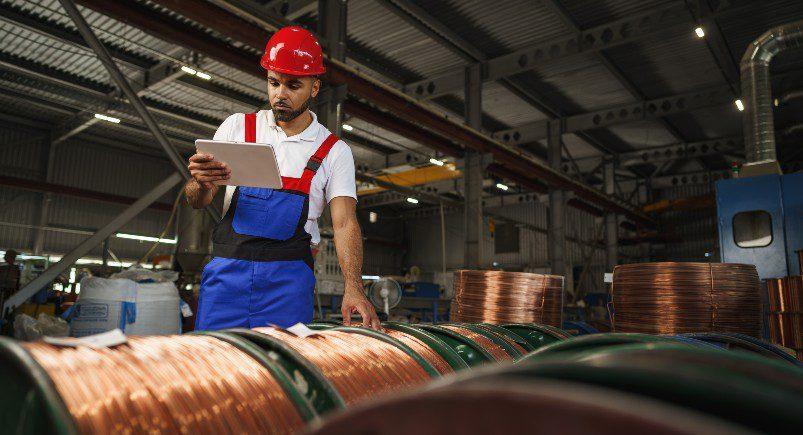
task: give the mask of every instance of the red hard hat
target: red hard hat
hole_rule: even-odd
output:
[[[263,68],[285,74],[301,76],[319,75],[325,72],[322,49],[314,35],[308,31],[298,26],[285,27],[274,33],[268,42],[260,63]]]

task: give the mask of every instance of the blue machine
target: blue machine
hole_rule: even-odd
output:
[[[801,274],[797,262],[795,251],[803,248],[803,172],[784,175],[767,175],[737,179],[719,180],[716,185],[717,208],[721,257],[721,262],[755,264],[761,279],[775,278]]]

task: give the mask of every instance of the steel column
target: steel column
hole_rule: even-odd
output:
[[[46,156],[43,160],[42,164],[44,177],[43,181],[47,184],[52,183],[54,166],[55,166],[55,157],[58,145],[51,139],[47,147],[47,151]],[[53,198],[52,194],[48,192],[43,192],[40,205],[38,220],[38,226],[43,227],[47,225],[49,215],[49,211]],[[40,255],[43,250],[44,242],[44,231],[40,228],[34,233],[33,248],[33,255]]]
[[[567,266],[565,231],[566,218],[565,207],[565,200],[566,192],[554,186],[549,186],[548,251],[548,256],[552,273],[557,275],[566,276],[570,273]],[[548,131],[548,158],[550,166],[558,171],[562,164],[561,125],[560,121],[550,121]]]
[[[605,216],[605,227],[606,235],[605,239],[606,249],[606,272],[611,272],[618,262],[618,216],[614,213],[608,212]],[[611,159],[610,161],[605,162],[603,169],[604,175],[604,189],[606,194],[610,195],[614,195],[615,187],[615,170],[614,163]]]
[[[17,306],[48,285],[64,271],[74,264],[77,260],[86,254],[149,206],[176,186],[183,178],[177,173],[173,173],[116,217],[70,252],[62,257],[60,261],[49,268],[6,301],[2,313],[8,308]]]
[[[474,149],[465,153],[463,177],[465,203],[464,216],[464,266],[468,268],[476,268],[482,266],[482,254],[481,249],[483,228],[482,221],[482,207],[481,203],[483,174],[482,154]],[[466,68],[465,106],[465,123],[476,130],[481,130],[481,120],[482,108],[481,99],[482,85],[480,64],[475,64]]]
[[[318,30],[326,52],[330,58],[345,62],[346,54],[346,39],[347,5],[346,0],[318,0]],[[346,97],[347,91],[345,85],[331,86],[327,92],[322,94],[317,105],[317,114],[320,122],[336,135],[340,135],[343,116],[342,104]]]

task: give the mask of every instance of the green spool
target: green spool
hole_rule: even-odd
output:
[[[320,322],[312,322],[314,323],[307,324],[307,327],[313,330],[326,330],[334,328],[341,325],[334,324],[336,323]]]
[[[468,368],[468,365],[455,350],[433,334],[426,331],[420,328],[410,325],[391,322],[385,322],[381,325],[387,329],[394,330],[406,333],[418,339],[431,348],[447,362],[454,371],[459,371]]]
[[[451,330],[435,325],[419,324],[415,326],[433,334],[455,350],[466,363],[471,367],[480,366],[490,362],[496,362],[495,358],[476,342]]]
[[[388,335],[372,329],[357,327],[342,326],[332,329],[338,331],[343,331],[368,336],[385,342],[393,345],[407,354],[417,362],[431,378],[437,378],[441,376],[439,372],[427,361],[410,347],[398,340]]]
[[[524,348],[528,353],[533,351],[536,349],[529,342],[520,336],[500,326],[488,323],[479,323],[475,325],[477,326],[486,329],[495,333],[506,337],[510,340],[518,344]]]
[[[317,419],[316,411],[303,395],[297,390],[290,375],[278,364],[274,363],[272,359],[267,356],[266,352],[247,340],[235,334],[229,332],[215,331],[195,331],[190,334],[197,335],[210,336],[230,344],[247,354],[258,362],[269,371],[298,411],[303,421],[310,422]]]
[[[559,329],[547,325],[529,324],[503,324],[502,327],[512,332],[526,340],[532,347],[536,349],[552,343],[568,339],[570,335]]]
[[[450,325],[459,326],[468,329],[489,339],[495,344],[503,348],[507,354],[511,356],[515,360],[520,359],[523,355],[520,351],[495,333],[487,329],[485,329],[477,325],[469,323],[446,323],[443,325]]]
[[[235,334],[247,340],[262,349],[270,359],[279,364],[290,376],[293,381],[296,390],[303,395],[320,416],[328,412],[345,408],[346,404],[339,393],[316,366],[281,340],[269,335],[242,328],[228,329],[224,332]]]
[[[50,434],[73,435],[78,433],[76,425],[54,383],[42,366],[15,340],[0,336],[0,383],[3,387],[0,391],[0,429],[22,435]]]
[[[593,334],[574,337],[568,340],[556,342],[542,347],[525,357],[522,361],[532,359],[536,359],[556,354],[564,354],[581,352],[602,350],[612,346],[617,346],[625,344],[644,343],[654,343],[658,342],[683,344],[683,342],[667,336],[663,336],[635,333],[608,333],[606,334]],[[687,344],[689,347],[694,345]]]
[[[803,424],[803,372],[790,365],[750,354],[724,351],[679,343],[654,342],[614,346],[575,353],[559,354],[541,359],[526,359],[514,366],[504,376],[515,378],[536,377],[594,385],[652,398],[719,417],[764,433],[784,433]]]

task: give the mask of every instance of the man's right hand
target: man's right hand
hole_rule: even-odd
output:
[[[211,190],[214,186],[214,181],[228,180],[231,176],[231,171],[227,164],[223,162],[215,161],[213,156],[209,154],[197,153],[189,158],[189,163],[188,168],[193,179],[205,190]]]

